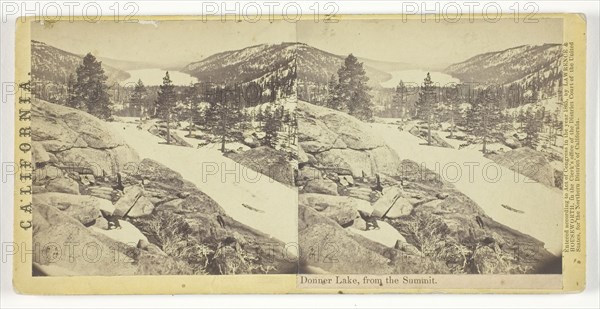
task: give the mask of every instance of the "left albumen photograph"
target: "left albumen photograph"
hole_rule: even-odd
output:
[[[297,190],[294,182],[297,166],[295,24],[283,21],[244,23],[192,20],[158,20],[130,23],[70,21],[48,22],[36,21],[31,24],[32,146],[34,171],[33,182],[33,247],[33,276],[214,275],[261,274],[297,274]]]

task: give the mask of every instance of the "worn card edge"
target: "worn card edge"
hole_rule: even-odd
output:
[[[429,289],[302,289],[297,286],[297,274],[284,275],[184,276],[137,276],[93,277],[33,277],[31,273],[31,261],[19,259],[16,255],[13,261],[13,287],[18,293],[25,294],[62,295],[115,294],[274,294],[297,293],[325,294],[340,293],[372,294],[377,293],[442,293],[474,294],[489,293],[516,294],[538,294],[568,292],[580,292],[585,289],[586,243],[585,224],[582,228],[582,252],[563,253],[563,289],[557,289],[479,289],[475,288],[463,289],[451,289],[445,288]],[[576,114],[581,121],[582,127],[580,138],[581,152],[580,175],[585,175],[585,156],[586,58],[586,26],[585,15],[581,14],[554,13],[550,14],[538,14],[536,18],[563,18],[564,42],[572,41],[575,45],[576,63]],[[30,23],[40,17],[29,16],[16,19],[16,48],[15,79],[17,85],[29,80],[30,62]],[[31,214],[24,214],[18,206],[31,201],[31,195],[23,197],[18,191],[28,183],[22,183],[17,172],[15,176],[14,208],[14,243],[31,247],[31,228],[24,232],[17,223],[31,221]],[[27,153],[16,151],[22,143],[30,143],[31,138],[19,137],[18,130],[31,123],[15,121],[15,161],[18,165],[21,159],[31,162],[31,152]],[[370,15],[334,15],[334,19],[346,20],[355,19],[396,19],[400,17],[417,20],[421,15],[368,14]],[[202,16],[138,16],[137,20],[202,20]],[[583,176],[584,187],[581,201],[582,215],[585,220],[585,189],[585,176]],[[19,117],[19,101],[15,98],[15,120]],[[218,16],[203,17],[207,20],[220,20]],[[303,16],[301,20],[311,20],[314,16]],[[111,17],[101,17],[103,21],[111,20]],[[83,20],[83,17],[74,17],[73,20]],[[481,19],[481,14],[473,17]]]

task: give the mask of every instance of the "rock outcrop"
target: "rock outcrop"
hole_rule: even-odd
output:
[[[404,216],[410,215],[413,209],[413,205],[403,196],[402,190],[398,187],[392,187],[388,190],[373,204],[373,210],[372,215],[381,218],[385,217],[388,218],[398,218]]]
[[[355,220],[360,219],[359,210],[369,211],[370,206],[367,202],[349,197],[327,195],[323,194],[301,194],[298,201],[299,206],[307,206],[315,210],[324,216],[336,222],[341,226],[349,226],[353,224]]]
[[[303,206],[299,206],[299,241],[301,245],[301,264],[314,266],[323,269],[328,272],[342,274],[351,274],[376,273],[380,274],[391,273],[392,268],[388,265],[389,260],[382,255],[364,246],[361,242],[371,242],[364,238],[360,241],[355,239],[362,236],[355,235],[341,227],[333,220],[321,215],[314,208]],[[378,244],[372,244],[374,247]]]
[[[123,190],[123,196],[116,202],[114,206],[115,208],[114,215],[121,217],[127,216],[133,218],[145,216],[152,214],[154,206],[149,199],[145,196],[145,192],[143,188],[138,185],[130,186]]]
[[[137,154],[116,135],[112,133],[98,118],[81,111],[63,106],[35,99],[32,102],[32,126],[33,160],[38,167],[48,163],[77,172],[86,171],[96,176],[114,175],[128,165],[139,161]]]
[[[423,139],[424,143],[429,143],[429,132],[426,125],[416,125],[409,129],[409,132],[415,136]],[[434,146],[448,148],[454,148],[442,138],[435,132],[431,132],[431,146]]]
[[[176,123],[170,125],[171,129],[169,133],[170,137],[170,144],[174,145],[186,147],[193,147],[187,141],[178,135],[175,131],[178,127]],[[166,123],[162,122],[163,123],[156,123],[152,125],[148,128],[148,132],[160,138],[164,139],[165,143],[167,142],[167,135],[168,137]]]
[[[285,244],[278,242],[263,234],[230,218],[218,204],[179,174],[158,162],[146,159],[142,160],[103,121],[78,110],[37,100],[33,106],[33,159],[35,166],[33,177],[33,242],[41,250],[34,250],[33,274],[50,276],[149,275],[184,275],[258,273],[296,273],[297,263],[285,250]]]
[[[287,153],[265,146],[261,146],[238,153],[231,153],[227,154],[228,157],[240,164],[245,168],[249,168],[254,171],[258,172],[288,186],[294,186],[294,167],[290,163],[289,157]],[[246,175],[254,176],[252,172]]]
[[[88,275],[92,276],[121,275],[133,275],[137,272],[134,264],[133,253],[128,246],[97,233],[86,227],[79,221],[58,208],[42,203],[36,203],[33,208],[33,244],[41,249],[34,251],[34,262],[42,269],[45,275]]]
[[[540,241],[498,223],[486,215],[479,206],[435,173],[410,160],[401,160],[379,137],[371,133],[369,125],[343,113],[299,101],[299,142],[303,152],[297,182],[299,189],[299,238],[302,272],[311,273],[317,269],[321,272],[344,273],[525,273],[547,272],[541,269],[546,262],[554,258]],[[531,244],[524,251],[519,245],[523,243]],[[434,139],[438,146],[449,147],[444,144]]]
[[[554,187],[555,185],[555,170],[543,154],[528,147],[522,147],[513,150],[498,154],[489,155],[489,158],[493,160],[499,164],[504,166],[531,179],[543,184]]]
[[[372,133],[368,125],[347,114],[301,101],[298,104],[298,137],[300,146],[304,153],[312,155],[321,169],[345,175],[351,175],[355,177],[372,176],[379,172],[385,171],[391,174],[397,174],[399,160],[396,153],[391,150],[380,137]]]

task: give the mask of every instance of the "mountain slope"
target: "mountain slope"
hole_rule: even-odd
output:
[[[357,57],[359,61],[364,63],[365,66],[384,72],[390,72],[406,70],[415,69],[420,67],[415,64],[402,62],[384,61],[371,59],[367,58]]]
[[[31,52],[32,56],[31,61],[32,78],[36,83],[61,85],[65,84],[70,73],[75,74],[77,68],[82,62],[83,56],[68,52],[39,41],[31,40]],[[104,64],[103,68],[108,78],[109,84],[127,79],[130,75],[123,71]]]
[[[298,47],[298,77],[299,79],[313,83],[326,84],[332,74],[337,74],[337,72],[343,63],[346,56],[332,54],[305,44],[299,42]],[[364,66],[366,73],[369,78],[369,82],[370,86],[374,87],[378,86],[380,82],[385,81],[391,78],[390,74],[379,70],[368,65],[365,61],[363,67]],[[361,62],[366,60],[358,58]]]
[[[457,78],[464,82],[491,83],[501,85],[512,83],[521,80],[528,80],[532,76],[538,75],[552,79],[561,78],[554,73],[560,68],[561,44],[545,44],[543,45],[524,45],[496,52],[491,52],[475,56],[463,62],[451,65],[444,70],[444,72]]]
[[[296,78],[304,85],[309,84],[314,86],[325,85],[332,74],[336,74],[338,70],[344,62],[345,56],[335,55],[302,43],[264,44],[252,46],[238,50],[221,52],[202,60],[188,64],[181,70],[203,81],[209,81],[215,83],[237,84],[242,86],[252,83],[256,83],[264,89],[277,85],[281,96],[287,96],[295,94]],[[390,79],[390,74],[366,65],[365,70],[370,80],[369,84],[373,87],[378,87],[380,82]],[[263,95],[270,95],[269,91],[264,91]],[[380,65],[382,63],[371,61]]]
[[[281,44],[264,44],[248,47],[238,50],[221,52],[208,57],[203,60],[191,63],[184,67],[182,71],[195,77],[201,81],[219,84],[226,84],[244,87],[252,83],[256,84],[261,88],[263,97],[272,98],[274,94],[278,98],[290,96],[294,94],[296,74],[296,50],[295,43],[283,43]]]
[[[147,69],[162,67],[158,64],[147,61],[134,61],[117,59],[102,57],[97,57],[98,61],[102,61],[103,65],[109,66],[113,68],[117,68],[124,71],[134,70]]]

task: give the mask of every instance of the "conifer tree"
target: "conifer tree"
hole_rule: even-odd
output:
[[[255,121],[259,123],[258,124],[259,128],[262,128],[263,123],[264,119],[264,113],[262,107],[263,106],[258,106],[257,110],[256,108]]]
[[[487,143],[488,141],[496,131],[502,119],[502,115],[496,98],[490,96],[484,91],[478,95],[470,110],[469,109],[467,124],[471,131],[474,135],[481,138],[483,143],[482,150],[483,154],[487,153]]]
[[[213,134],[219,137],[221,144],[221,152],[225,154],[226,148],[225,148],[227,139],[232,137],[238,130],[239,125],[242,120],[242,112],[238,102],[234,99],[228,98],[227,93],[231,93],[232,90],[225,87],[216,89],[217,95],[213,97],[207,110],[205,119]]]
[[[332,74],[329,81],[328,80],[327,89],[327,94],[326,103],[325,105],[330,108],[338,110],[342,110],[342,107],[340,105],[340,101],[338,100],[338,96],[336,92],[338,91],[338,81],[337,77],[333,74]]]
[[[199,102],[200,96],[196,87],[194,84],[190,84],[189,86],[185,88],[183,95],[183,100],[187,108],[188,126],[188,136],[192,136],[192,130],[194,125],[200,121],[201,117],[199,110]]]
[[[405,111],[406,95],[407,89],[405,85],[401,79],[398,85],[395,89],[394,94],[392,100],[392,107],[394,116],[396,116],[402,118],[405,116]]]
[[[346,59],[338,71],[338,84],[335,93],[339,101],[338,110],[347,110],[348,113],[362,120],[368,120],[373,118],[373,104],[371,101],[370,88],[367,84],[369,79],[366,75],[363,65],[356,57],[351,54]]]
[[[527,135],[524,141],[524,145],[529,147],[533,149],[537,149],[537,146],[539,142],[539,133],[543,125],[543,121],[541,117],[541,113],[534,111],[531,106],[525,111],[525,125],[523,130]]]
[[[77,99],[77,94],[75,89],[76,85],[76,80],[75,75],[71,73],[68,77],[67,81],[66,92],[67,90],[66,97],[66,106],[70,106],[69,107],[81,109],[82,107],[77,105],[81,102]]]
[[[172,82],[169,75],[169,72],[167,71],[163,80],[163,84],[159,86],[156,103],[158,116],[166,121],[167,131],[167,144],[171,144],[170,125],[171,121],[171,117],[177,98]]]
[[[265,136],[262,141],[263,145],[275,148],[277,144],[278,137],[281,124],[281,118],[276,110],[274,110],[268,105],[264,112],[264,116],[265,120],[264,128]]]
[[[147,93],[146,88],[140,78],[135,86],[132,94],[130,100],[130,115],[135,116],[139,116],[141,122],[143,118],[144,110],[145,109],[144,105],[144,101],[146,97]]]
[[[420,86],[419,98],[417,102],[417,117],[422,120],[426,121],[428,128],[428,136],[427,141],[428,145],[432,145],[431,132],[431,126],[433,121],[434,111],[434,107],[437,99],[436,96],[434,84],[430,77],[430,73],[428,72],[426,77],[421,87]]]
[[[78,108],[82,109],[95,116],[102,119],[110,119],[112,111],[111,112],[112,105],[108,91],[108,87],[106,84],[107,78],[100,62],[89,52],[83,59],[82,63],[76,70],[77,79],[74,88],[76,102],[72,104]]]
[[[563,128],[563,124],[562,115],[560,108],[557,107],[552,117],[553,119],[551,126],[552,125],[553,132],[552,145],[556,146],[557,138],[560,132],[562,133]]]
[[[461,117],[459,108],[460,96],[460,92],[459,87],[455,85],[450,87],[446,87],[446,101],[448,105],[448,115],[450,119],[450,137],[454,137],[454,132],[456,128],[457,118]]]

